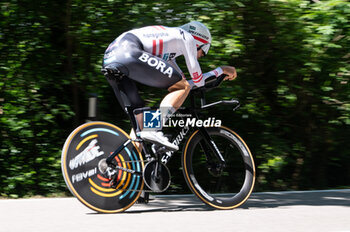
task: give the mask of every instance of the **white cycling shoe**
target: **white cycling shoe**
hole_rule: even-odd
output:
[[[180,148],[178,146],[173,144],[169,142],[168,138],[164,136],[164,134],[160,131],[142,131],[140,132],[139,133],[140,137],[145,140],[153,143],[165,146],[167,148],[172,151],[176,151]]]

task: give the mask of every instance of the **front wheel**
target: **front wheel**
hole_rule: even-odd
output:
[[[243,140],[233,131],[225,127],[218,127],[216,128],[206,128],[208,133],[225,160],[225,164],[221,163],[219,159],[208,149],[207,142],[199,130],[195,131],[188,140],[185,146],[182,159],[183,172],[187,183],[189,187],[196,196],[206,204],[217,209],[233,209],[243,204],[249,197],[253,189],[255,181],[255,169],[253,157],[249,149]]]

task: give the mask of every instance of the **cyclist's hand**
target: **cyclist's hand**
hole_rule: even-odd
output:
[[[223,73],[227,75],[224,79],[225,80],[230,80],[230,81],[235,79],[237,77],[237,73],[235,67],[231,66],[221,66],[221,67],[223,71]]]

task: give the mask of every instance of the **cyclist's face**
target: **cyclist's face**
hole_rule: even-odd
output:
[[[201,58],[201,57],[205,56],[205,54],[203,50],[201,49],[200,48],[197,52],[197,59]]]

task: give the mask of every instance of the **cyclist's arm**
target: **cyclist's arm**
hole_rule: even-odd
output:
[[[209,72],[203,74],[203,77],[204,83],[206,79],[213,76],[217,77],[224,73],[223,69],[220,67],[216,68],[216,69]],[[188,80],[189,83],[192,89],[195,85],[196,86],[194,82],[192,81],[194,80]]]
[[[202,72],[199,63],[197,59],[197,52],[195,40],[193,38],[190,34],[185,32],[185,39],[182,41],[184,42],[182,46],[182,54],[184,55],[187,67],[190,74],[192,78],[191,84],[199,87],[203,86],[205,82],[204,81]]]
[[[203,79],[205,80],[210,77],[213,76],[217,77],[224,73],[223,69],[220,67],[216,68],[216,69],[211,71],[204,74],[203,75]]]

